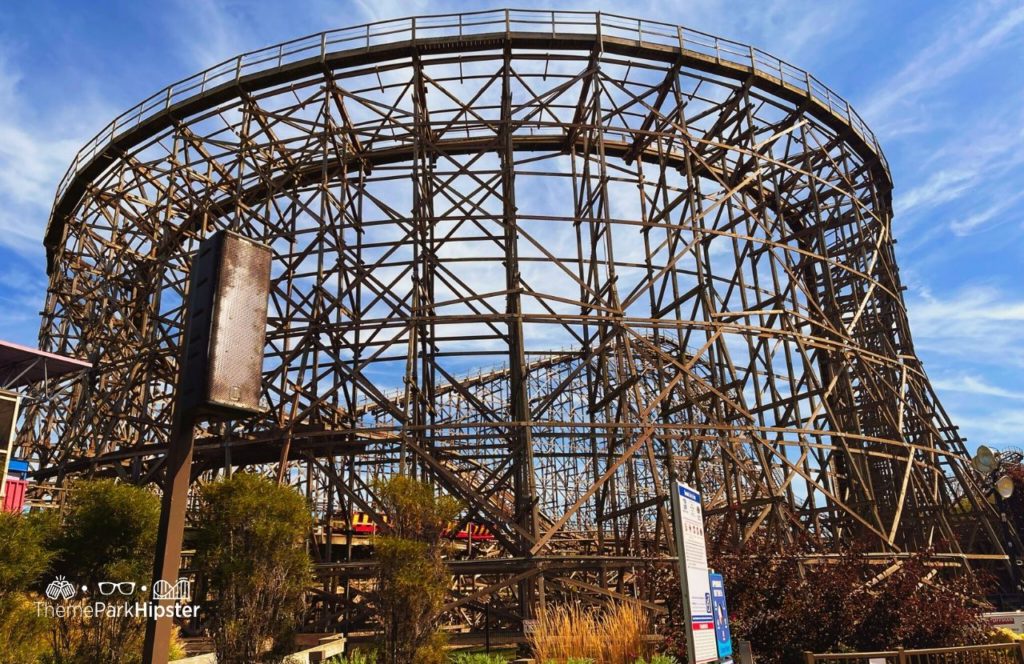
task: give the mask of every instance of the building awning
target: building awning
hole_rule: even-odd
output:
[[[0,389],[11,390],[47,379],[60,377],[67,374],[91,368],[91,364],[84,361],[0,340]]]

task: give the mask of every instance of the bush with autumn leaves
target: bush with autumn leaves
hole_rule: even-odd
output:
[[[742,551],[727,547],[711,547],[709,564],[724,575],[733,637],[748,639],[760,661],[775,662],[800,661],[802,651],[824,652],[875,651],[888,649],[938,647],[984,643],[990,639],[991,628],[982,616],[985,607],[979,600],[988,584],[984,579],[932,566],[927,551],[897,560],[870,558],[855,546],[811,564],[801,561],[801,557],[780,555],[777,543],[757,537],[745,543]],[[666,636],[670,651],[685,655],[685,641],[679,597],[677,576],[666,570],[657,577],[662,596],[669,598],[669,616],[660,631]]]

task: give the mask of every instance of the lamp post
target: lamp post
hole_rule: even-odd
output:
[[[1005,473],[1000,475],[1003,460],[987,446],[980,445],[971,461],[973,468],[991,483],[997,508],[999,512],[1005,547],[1011,562],[1009,567],[1012,585],[1018,594],[1024,593],[1024,582],[1022,582],[1019,568],[1024,562],[1021,558],[1021,553],[1015,545],[1015,539],[1012,535],[1006,509],[1005,501],[1012,497],[1015,488],[1013,479]],[[1021,601],[1014,602],[1019,606]]]

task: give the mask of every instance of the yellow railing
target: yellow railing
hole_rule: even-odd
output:
[[[891,651],[848,653],[833,653],[817,654],[806,652],[804,656],[804,664],[884,664],[941,664],[1024,664],[1024,644],[1000,644],[924,649],[899,649]]]

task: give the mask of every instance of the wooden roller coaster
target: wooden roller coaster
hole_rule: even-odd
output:
[[[597,602],[624,596],[660,606],[636,581],[638,570],[674,560],[666,485],[677,477],[699,488],[718,535],[737,547],[764,532],[793,554],[824,557],[855,540],[888,557],[928,549],[967,566],[1009,567],[998,519],[971,472],[963,440],[942,408],[914,352],[893,248],[890,174],[877,141],[848,103],[809,74],[758,49],[672,25],[599,13],[502,10],[395,20],[322,33],[239,56],[163,90],[115,120],[82,150],[60,186],[46,237],[50,279],[40,338],[43,349],[87,360],[94,367],[75,380],[49,381],[48,398],[28,405],[18,443],[40,482],[59,485],[74,475],[107,475],[138,483],[161,483],[192,253],[213,230],[230,229],[268,244],[274,253],[263,384],[265,414],[197,429],[195,478],[242,466],[275,475],[308,495],[319,520],[317,623],[327,629],[358,629],[374,620],[360,594],[374,563],[360,551],[360,527],[384,526],[373,481],[402,471],[427,478],[466,506],[452,533],[468,533],[452,556],[451,620],[478,632],[487,622],[515,632],[545,602],[568,597]]]

